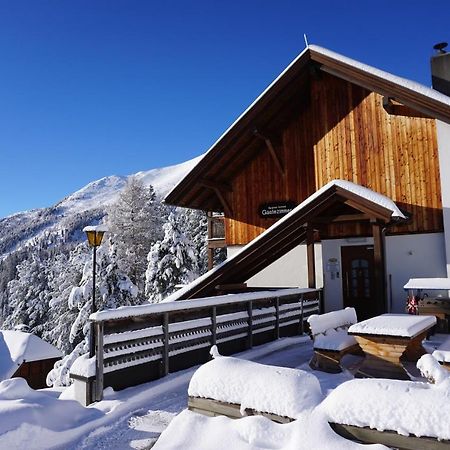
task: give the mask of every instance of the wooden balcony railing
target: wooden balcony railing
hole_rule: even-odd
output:
[[[209,350],[212,345],[218,345],[222,354],[232,354],[282,337],[303,334],[306,328],[306,317],[319,311],[321,291],[312,289],[276,289],[269,291],[244,293],[169,303],[152,304],[101,311],[91,315],[90,320],[94,323],[95,357],[86,362],[91,366],[81,373],[70,373],[76,382],[84,386],[86,403],[102,399],[104,387],[111,386],[116,390],[157,379],[167,374],[209,361]]]

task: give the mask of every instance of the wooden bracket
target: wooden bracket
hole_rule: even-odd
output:
[[[410,117],[423,118],[429,119],[432,117],[424,113],[419,112],[408,106],[402,104],[396,101],[391,97],[387,96],[383,96],[383,107],[388,114],[393,115]]]
[[[227,217],[232,217],[233,215],[232,210],[224,194],[224,191],[231,192],[232,188],[228,184],[224,183],[217,182],[205,179],[201,179],[199,183],[205,187],[214,191],[220,202],[222,206]]]
[[[209,180],[205,178],[203,178],[199,180],[199,184],[203,185],[205,187],[212,189],[218,189],[225,192],[232,192],[232,186],[227,183]]]
[[[265,143],[274,162],[281,175],[284,177],[285,176],[285,172],[283,164],[281,159],[277,153],[276,152],[272,143],[270,139],[263,135],[257,130],[259,129],[254,129],[253,133],[257,137],[265,141]]]

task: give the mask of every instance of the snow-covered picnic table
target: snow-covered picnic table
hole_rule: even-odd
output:
[[[436,324],[436,316],[418,316],[406,314],[384,314],[355,324],[349,328],[348,333],[354,336],[366,355],[365,359],[358,372],[357,376],[377,377],[410,380],[409,376],[399,359],[403,356],[408,360],[415,362],[426,352],[422,345],[422,341],[426,336],[428,330]]]

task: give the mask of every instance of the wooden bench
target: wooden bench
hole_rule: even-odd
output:
[[[440,440],[430,437],[419,437],[411,435],[401,435],[394,431],[385,430],[381,431],[367,427],[360,427],[342,424],[330,423],[331,428],[338,434],[345,438],[359,443],[368,444],[380,444],[401,450],[450,450],[450,441],[446,440]]]
[[[308,319],[312,338],[314,342],[314,354],[309,364],[312,369],[324,371],[330,373],[337,373],[342,372],[341,361],[342,357],[346,354],[352,353],[360,354],[361,350],[356,340],[353,336],[348,335],[347,331],[350,326],[357,322],[356,312],[354,308],[346,308],[343,310],[334,311],[320,315],[311,315]]]
[[[191,378],[188,389],[188,406],[189,410],[212,417],[222,415],[236,419],[251,415],[261,415],[279,423],[287,423],[296,419],[299,415],[316,407],[323,398],[319,380],[310,372],[296,369],[266,365],[238,358],[221,356],[214,345],[211,350],[214,359],[198,368]]]
[[[446,369],[450,371],[450,336],[432,353],[433,357],[439,361]]]
[[[245,408],[244,413],[240,404],[225,402],[207,398],[188,396],[188,409],[190,410],[210,417],[223,416],[234,419],[237,419],[248,416],[259,415],[263,416],[277,423],[288,423],[294,421],[295,419],[290,417],[277,415],[272,413],[258,411],[250,408]]]

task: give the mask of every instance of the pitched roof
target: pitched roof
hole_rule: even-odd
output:
[[[58,358],[62,357],[62,353],[57,348],[38,337],[32,334],[19,331],[15,331],[0,330],[0,381],[9,378],[13,375],[23,362],[29,362],[48,359]]]
[[[344,204],[364,213],[369,217],[388,223],[392,221],[407,219],[393,201],[386,196],[354,183],[342,180],[332,180],[305,200],[289,213],[245,246],[237,253],[188,285],[168,297],[163,302],[204,297],[216,294],[216,285],[243,283],[301,243],[306,239],[306,223],[313,221],[324,213],[327,217],[335,204]]]
[[[308,66],[312,64],[319,65],[321,70],[370,90],[394,99],[399,102],[431,117],[450,123],[450,97],[431,88],[407,79],[399,77],[318,46],[310,45],[291,62],[288,66],[236,120],[210,148],[193,168],[172,190],[165,198],[166,203],[187,207],[221,211],[222,206],[215,196],[202,184],[205,179],[211,179],[217,182],[225,182],[231,178],[243,164],[250,160],[254,154],[255,149],[253,129],[257,125],[263,127],[267,124],[276,120],[285,101],[306,85],[309,75]]]

